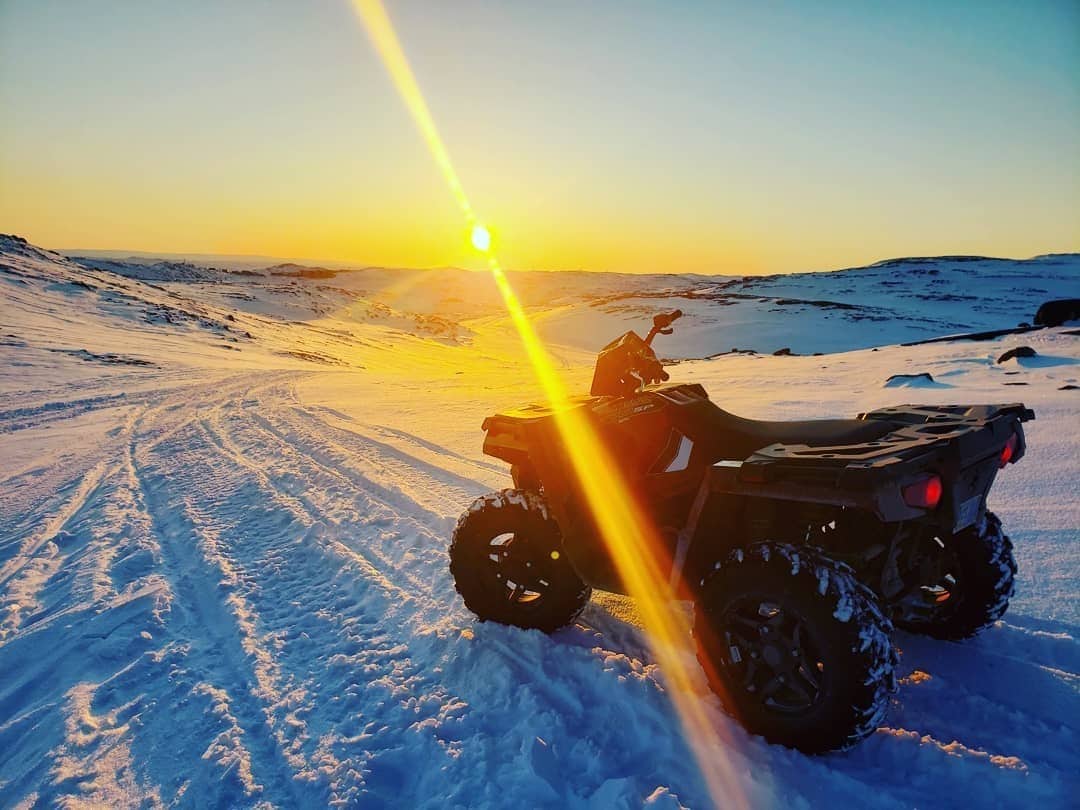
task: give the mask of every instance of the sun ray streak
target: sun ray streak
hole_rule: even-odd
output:
[[[462,186],[405,54],[384,6],[381,0],[351,0],[361,19],[395,86],[413,118],[448,186],[471,228],[476,223],[476,217]]]
[[[719,807],[747,807],[747,801],[727,755],[731,742],[722,740],[704,702],[695,692],[692,670],[679,650],[685,648],[689,630],[684,614],[669,603],[674,598],[666,579],[671,564],[663,542],[647,514],[638,506],[615,460],[580,411],[570,406],[570,397],[549,354],[535,330],[491,248],[488,230],[480,224],[468,199],[381,0],[351,0],[385,66],[464,215],[475,247],[487,256],[488,265],[539,382],[556,415],[560,435],[569,452],[572,467],[600,533],[631,596],[635,599],[655,658],[713,803]]]

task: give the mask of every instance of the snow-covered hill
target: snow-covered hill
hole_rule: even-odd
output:
[[[706,807],[705,792],[628,599],[599,593],[577,625],[552,636],[475,622],[455,593],[446,565],[446,545],[457,514],[477,495],[510,482],[504,466],[480,453],[480,420],[495,409],[538,395],[489,277],[462,271],[362,270],[307,274],[281,266],[251,275],[203,268],[191,274],[81,263],[9,237],[0,247],[0,610],[0,806],[149,806]],[[593,348],[665,308],[689,313],[659,351],[673,357],[706,357],[736,346],[765,352],[787,345],[803,357],[734,354],[673,365],[673,379],[703,382],[730,411],[767,418],[842,415],[898,402],[1026,402],[1039,416],[1028,425],[1029,457],[1000,476],[991,504],[1016,541],[1019,590],[1004,621],[976,640],[954,645],[898,633],[904,677],[884,728],[852,752],[812,758],[753,739],[721,711],[696,668],[695,696],[729,742],[713,752],[734,766],[733,806],[864,807],[1070,806],[1076,796],[1080,723],[1080,500],[1080,344],[1075,327],[908,347],[893,344],[947,333],[1013,327],[1049,298],[1079,297],[1080,261],[1074,256],[1029,260],[911,260],[834,273],[752,279],[517,273],[513,280],[572,385],[587,387]],[[1038,355],[998,364],[997,356],[1015,345],[1030,345]]]
[[[825,273],[738,277],[679,275],[627,275],[574,272],[509,273],[518,296],[532,311],[546,340],[594,352],[623,330],[637,328],[659,309],[679,307],[689,315],[662,348],[667,358],[702,358],[737,348],[769,353],[785,347],[797,353],[833,352],[921,340],[951,334],[1008,328],[1032,322],[1038,306],[1049,298],[1080,298],[1080,254],[1062,254],[1021,261],[964,256],[889,260],[868,267]],[[303,318],[305,308],[318,315],[330,315],[355,300],[417,317],[434,316],[452,320],[507,319],[500,296],[487,275],[449,268],[435,270],[306,268],[295,263],[261,268],[266,277],[238,277],[233,271],[212,267],[199,268],[189,262],[165,262],[144,258],[127,260],[77,259],[84,264],[151,281],[218,281],[219,294],[239,309],[266,312],[256,299],[244,304],[243,289],[258,300],[268,287],[274,307],[283,304],[282,291],[293,289],[292,317]]]

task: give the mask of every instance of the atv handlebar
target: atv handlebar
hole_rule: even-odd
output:
[[[669,313],[662,313],[654,316],[654,327],[661,329],[668,327],[675,320],[679,318],[683,315],[682,311],[677,309]]]
[[[671,323],[683,315],[681,309],[655,315],[652,328],[644,340],[634,331],[629,331],[603,348],[597,358],[591,390],[593,396],[627,396],[649,384],[667,381],[669,376],[650,344],[656,334],[672,334]]]
[[[684,314],[681,310],[676,309],[668,313],[660,313],[654,316],[653,321],[653,326],[650,330],[645,340],[646,345],[651,345],[652,341],[656,334],[671,334],[672,330],[670,327],[672,323]]]

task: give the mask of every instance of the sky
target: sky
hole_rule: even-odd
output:
[[[388,10],[473,207],[491,229],[502,264],[509,268],[753,274],[856,266],[895,256],[973,254],[1019,257],[1080,250],[1080,2],[732,2],[386,0]],[[396,266],[481,266],[462,216],[348,0],[121,1],[0,0],[0,228],[48,248],[266,255]]]

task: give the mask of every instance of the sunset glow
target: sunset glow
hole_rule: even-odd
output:
[[[756,274],[850,267],[896,256],[974,253],[1018,257],[1075,249],[1080,235],[1080,107],[1077,92],[1077,4],[995,5],[878,6],[854,3],[765,5],[640,3],[630,13],[618,3],[561,4],[403,3],[390,7],[412,62],[408,81],[422,83],[432,110],[417,110],[417,127],[395,114],[399,94],[386,82],[374,50],[356,48],[350,3],[264,5],[247,0],[221,5],[101,3],[83,18],[56,1],[0,4],[0,104],[8,114],[0,131],[0,217],[6,230],[56,248],[239,254],[388,266],[485,268],[461,225],[460,180],[475,207],[498,226],[500,260],[507,269]],[[446,174],[445,156],[431,150],[426,120],[434,115],[459,177],[433,183],[429,154]],[[403,86],[405,104],[425,103]]]

